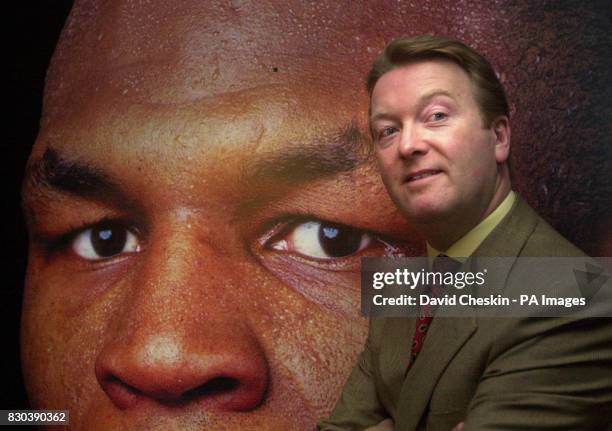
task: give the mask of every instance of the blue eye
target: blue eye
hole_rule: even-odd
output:
[[[378,133],[378,137],[379,139],[387,137],[391,135],[397,131],[397,128],[393,127],[385,127]]]
[[[431,117],[432,120],[435,121],[440,121],[445,119],[449,116],[448,115],[442,112],[435,112]]]
[[[121,223],[115,222],[105,222],[82,231],[73,240],[71,246],[73,251],[79,256],[88,260],[100,260],[118,255],[124,253],[133,253],[141,250],[138,237]]]

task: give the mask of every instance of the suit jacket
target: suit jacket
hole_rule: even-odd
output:
[[[413,365],[408,369],[411,342],[414,332],[415,318],[372,318],[365,347],[329,420],[319,423],[319,430],[361,430],[389,417],[393,419],[396,431],[426,430],[431,431],[449,431],[461,421],[465,421],[465,430],[606,430],[612,420],[612,326],[610,318],[482,318],[476,312],[467,318],[437,317],[433,319],[424,346]],[[479,247],[473,256],[526,257],[544,256],[577,257],[585,255],[561,236],[519,198],[509,213]],[[536,282],[541,286],[564,286],[566,293],[577,287],[571,269],[560,267],[543,270]],[[495,274],[507,294],[526,283],[520,261],[508,259],[509,263]]]

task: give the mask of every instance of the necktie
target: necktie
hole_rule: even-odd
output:
[[[419,353],[422,349],[427,333],[433,319],[436,306],[424,305],[420,309],[416,321],[416,325],[411,350],[411,354],[409,368],[414,362]],[[432,267],[433,272],[438,272],[444,274],[448,272],[456,272],[461,265],[461,263],[445,255],[441,254],[434,260]],[[441,295],[443,286],[430,286],[429,296],[439,297]]]

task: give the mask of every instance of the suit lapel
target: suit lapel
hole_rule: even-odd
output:
[[[380,351],[384,353],[379,356],[379,367],[384,387],[386,391],[381,398],[387,400],[386,405],[395,408],[406,373],[409,363],[411,349],[411,345],[415,330],[415,318],[411,317],[406,317],[402,318],[386,318],[383,330],[384,337],[381,341]],[[427,263],[427,258],[410,258],[406,263],[406,268],[413,272],[417,272],[426,267]],[[394,415],[394,411],[389,412]]]
[[[439,379],[451,360],[477,329],[477,324],[475,312],[460,318],[452,317],[445,317],[445,307],[439,307],[428,333],[427,339],[417,359],[406,375],[397,398],[396,430],[415,430],[424,414]],[[537,221],[537,214],[519,197],[511,211],[474,252],[473,257],[516,257],[535,228]],[[397,364],[397,355],[402,355],[405,371],[410,357],[410,342],[414,333],[415,319],[403,319],[405,325],[411,325],[411,328],[390,327],[390,333],[395,333],[391,342],[400,343],[400,335],[404,333],[403,346],[393,348],[393,364]],[[514,261],[513,259],[505,259],[502,266],[496,268],[491,280],[495,285],[503,286]],[[381,372],[385,370],[381,359]],[[470,263],[477,265],[477,258]],[[388,383],[394,382],[390,377]]]
[[[415,429],[428,404],[437,382],[444,370],[460,348],[471,336],[477,327],[474,316],[459,318],[446,317],[439,315],[433,319],[432,324],[428,332],[426,341],[421,352],[407,374],[400,393],[397,409],[398,410],[396,429],[401,430],[411,430]],[[438,312],[443,313],[442,308]]]
[[[394,406],[399,398],[400,392],[405,378],[411,351],[411,340],[413,339],[415,328],[415,318],[387,318],[385,324],[381,348],[381,352],[385,352],[380,357],[380,370],[382,379],[384,383],[384,388],[388,391],[387,395],[390,402],[389,405]],[[395,411],[390,411],[391,415],[395,415]]]

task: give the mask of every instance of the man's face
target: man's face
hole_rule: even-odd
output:
[[[64,45],[58,52],[50,75],[42,129],[31,157],[24,198],[31,236],[30,258],[26,285],[22,337],[23,366],[33,408],[69,409],[73,429],[276,429],[312,429],[315,419],[329,413],[364,341],[367,321],[359,315],[359,256],[421,253],[422,243],[395,210],[371,164],[360,155],[362,120],[354,115],[355,93],[330,94],[330,79],[343,80],[335,68],[323,74],[317,65],[301,64],[290,70],[291,59],[259,57],[269,68],[252,67],[251,58],[230,55],[230,63],[224,63],[225,45],[209,46],[209,33],[193,33],[193,23],[164,16],[173,33],[162,32],[154,19],[149,30],[130,39],[111,12],[94,25],[69,23],[67,44],[95,40],[98,48],[77,55]],[[202,64],[205,54],[216,58],[215,62]],[[193,22],[208,22],[195,16]]]
[[[508,156],[507,147],[501,147],[498,134],[494,127],[485,129],[480,111],[473,95],[473,90],[469,77],[459,66],[447,61],[436,60],[419,62],[395,68],[382,76],[373,89],[371,100],[371,127],[377,156],[383,180],[395,203],[410,221],[421,224],[445,222],[451,220],[455,223],[466,218],[478,220],[491,210],[490,206],[496,191],[500,186],[499,169],[498,164],[504,162]]]

